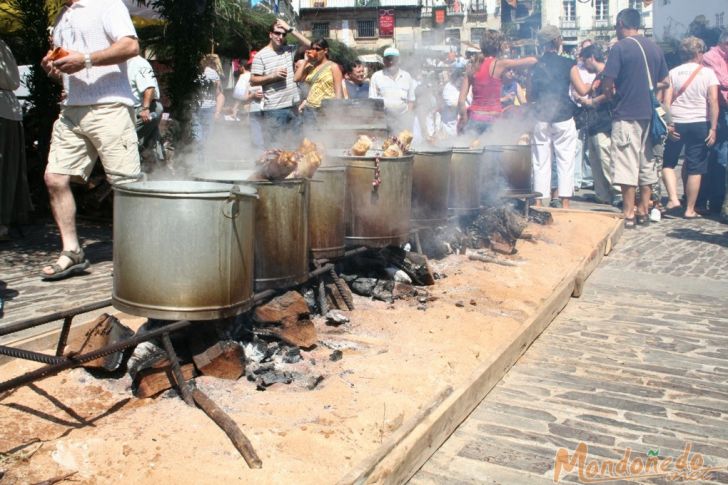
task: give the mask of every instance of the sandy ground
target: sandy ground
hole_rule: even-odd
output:
[[[518,241],[518,254],[511,258],[524,262],[515,268],[470,261],[464,256],[453,255],[431,263],[434,270],[447,276],[428,289],[432,298],[425,311],[417,309],[417,300],[386,303],[356,297],[356,310],[350,313],[351,323],[335,329],[316,322],[321,344],[311,351],[302,353],[305,359],[289,368],[310,378],[320,375],[325,379],[313,390],[306,389],[303,377],[290,385],[276,384],[264,391],[257,391],[254,384],[244,379],[234,382],[201,377],[196,384],[235,419],[252,442],[264,464],[261,470],[250,470],[222,431],[199,410],[190,408],[169,392],[155,399],[139,400],[131,396],[129,378],[99,379],[79,368],[0,396],[0,454],[0,470],[6,471],[2,484],[35,482],[74,471],[76,483],[205,483],[333,483],[377,448],[380,443],[447,386],[461,386],[482,360],[506,347],[523,323],[555,288],[614,226],[614,218],[594,214],[556,213],[553,226],[531,225],[528,231],[536,235],[535,242]],[[33,364],[13,362],[0,369],[3,379],[33,368]],[[343,359],[333,362],[328,358],[335,348],[343,350]]]

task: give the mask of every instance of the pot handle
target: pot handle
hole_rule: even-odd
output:
[[[259,195],[257,193],[253,194],[248,193],[244,193],[240,191],[240,187],[237,185],[233,185],[231,188],[230,192],[230,196],[231,198],[235,198],[243,196],[252,196],[256,198],[257,199],[259,199]]]
[[[250,194],[243,194],[240,190],[239,185],[234,185],[230,191],[230,195],[227,199],[225,204],[222,209],[223,216],[229,219],[235,219],[239,213],[239,199],[244,195],[252,195]],[[257,194],[255,194],[255,199],[259,198]]]

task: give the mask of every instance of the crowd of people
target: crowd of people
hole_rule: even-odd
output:
[[[246,118],[252,145],[260,150],[273,146],[278,139],[295,139],[306,128],[316,128],[325,99],[381,99],[389,131],[413,130],[416,145],[451,141],[456,137],[485,139],[501,125],[514,120],[521,129],[530,133],[534,191],[542,195],[535,203],[566,207],[589,170],[592,175],[597,203],[621,205],[627,229],[659,219],[662,211],[674,211],[689,219],[701,217],[700,209],[710,209],[728,220],[724,173],[728,154],[728,32],[708,52],[702,40],[691,36],[682,40],[679,50],[684,63],[669,70],[663,52],[653,41],[639,33],[641,16],[636,9],[623,9],[616,18],[616,40],[606,47],[590,41],[582,42],[574,58],[564,56],[560,29],[547,24],[537,33],[541,56],[511,57],[504,35],[489,29],[467,58],[452,52],[444,59],[432,59],[411,71],[402,68],[402,53],[392,46],[383,51],[383,68],[372,73],[362,62],[340,65],[331,58],[327,39],[311,40],[281,19],[269,26],[269,43],[237,64],[232,103],[225,100],[221,59],[213,54],[204,57],[200,70],[201,92],[193,114],[193,135],[202,146],[225,113],[232,119]],[[113,9],[79,8],[78,1],[68,0],[53,29],[53,43],[67,50],[65,57],[45,56],[41,65],[48,75],[63,83],[66,96],[54,128],[45,178],[54,217],[59,227],[63,246],[60,258],[42,270],[44,279],[62,279],[89,267],[75,231],[75,205],[69,184],[73,178],[87,179],[98,156],[111,183],[134,181],[140,176],[139,148],[151,134],[157,134],[162,111],[159,88],[150,64],[139,55],[138,39],[122,1],[111,2]],[[1,130],[16,130],[17,114],[0,100]],[[9,222],[7,192],[3,188],[0,230]],[[684,152],[681,176],[685,197],[679,199],[676,169]],[[707,184],[703,176],[712,169],[720,172],[720,187],[712,176]],[[663,207],[659,195],[660,176],[668,193]],[[2,78],[3,95],[14,82]],[[288,45],[287,36],[295,38],[299,45]],[[658,131],[664,119],[666,136]],[[17,148],[2,146],[3,153]]]
[[[728,215],[725,188],[702,180],[711,165],[724,172],[728,142],[726,129],[728,34],[724,33],[718,44],[706,52],[704,41],[692,36],[682,40],[679,53],[684,62],[669,71],[663,52],[652,40],[640,34],[641,15],[634,9],[623,9],[616,18],[616,40],[606,47],[589,40],[582,42],[574,58],[564,56],[560,29],[546,24],[537,34],[541,56],[512,58],[503,34],[487,30],[480,42],[478,54],[467,59],[454,55],[443,61],[430,62],[411,73],[400,67],[400,52],[391,46],[383,52],[383,67],[365,80],[363,65],[339,66],[329,58],[327,41],[321,38],[312,43],[295,33],[305,51],[303,59],[295,59],[295,50],[281,40],[290,28],[280,21],[271,27],[266,59],[254,60],[251,86],[263,86],[263,106],[252,116],[268,120],[269,134],[314,125],[323,99],[365,96],[383,100],[389,129],[395,131],[407,128],[415,131],[415,143],[433,143],[462,134],[485,137],[507,119],[515,117],[535,122],[524,126],[531,136],[534,191],[544,195],[535,201],[565,208],[590,171],[597,202],[622,206],[627,228],[657,220],[664,211],[677,212],[687,218],[702,217],[696,207]],[[683,152],[682,175],[685,198],[679,199],[675,169]],[[653,126],[666,118],[667,137],[652,133]],[[268,98],[275,100],[285,91],[285,106],[264,106]],[[271,143],[251,132],[255,146],[263,147]],[[667,202],[661,205],[660,179],[666,188]],[[296,71],[292,79],[284,70]],[[274,113],[282,108],[286,116]]]

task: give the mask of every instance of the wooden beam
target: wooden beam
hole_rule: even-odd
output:
[[[500,354],[492,355],[473,372],[465,385],[453,392],[440,402],[441,395],[436,396],[424,410],[429,410],[415,426],[404,426],[393,435],[372,455],[360,463],[339,481],[340,485],[369,483],[398,484],[407,482],[475,408],[527,349],[568,303],[574,291],[577,276],[596,260],[600,260],[612,231],[599,242],[602,252],[598,255],[591,254],[559,283],[551,294],[540,306],[539,311],[522,325],[520,333]],[[622,225],[621,219],[615,218],[615,225]],[[418,414],[413,421],[420,419]]]

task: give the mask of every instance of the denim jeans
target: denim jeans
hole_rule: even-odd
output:
[[[292,107],[263,111],[263,124],[264,132],[263,134],[266,148],[274,148],[274,145],[279,145],[284,142],[285,147],[291,147],[298,143],[301,120]]]

